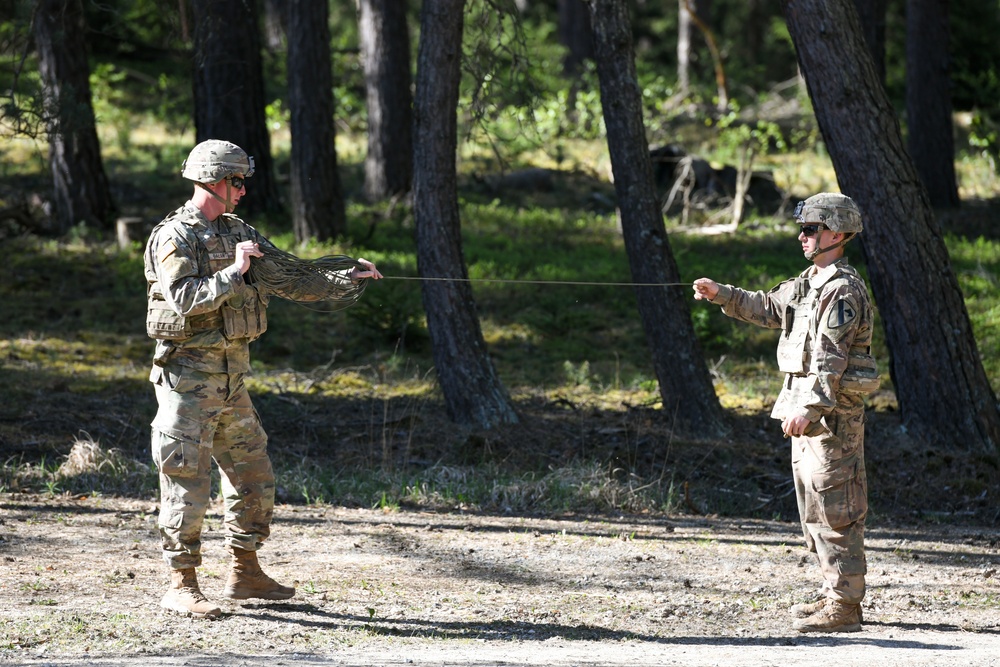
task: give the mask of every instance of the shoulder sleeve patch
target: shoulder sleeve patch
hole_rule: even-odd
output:
[[[172,239],[168,239],[159,246],[157,254],[157,258],[160,263],[164,262],[167,258],[177,250],[176,242]]]
[[[857,308],[854,304],[852,299],[845,296],[837,300],[828,311],[827,323],[827,328],[832,330],[841,328],[851,323],[857,316]]]

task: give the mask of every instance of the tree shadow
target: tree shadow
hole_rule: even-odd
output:
[[[259,605],[243,605],[243,609],[253,610],[255,618],[317,630],[361,630],[377,636],[425,639],[541,642],[557,639],[572,641],[636,641],[667,645],[744,646],[869,646],[945,651],[963,650],[961,646],[901,639],[865,637],[864,632],[838,635],[806,635],[740,638],[720,636],[664,636],[617,630],[596,625],[581,624],[575,625],[515,621],[455,622],[418,619],[393,619],[329,612],[308,604],[285,605],[263,604]],[[950,625],[921,624],[907,629],[961,634],[963,629]],[[293,613],[304,617],[289,617]]]

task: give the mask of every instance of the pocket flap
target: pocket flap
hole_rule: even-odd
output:
[[[165,411],[159,411],[151,424],[152,428],[178,440],[199,445],[206,441],[208,425],[178,414]]]
[[[857,475],[858,459],[857,454],[854,453],[836,461],[831,462],[821,467],[812,474],[812,483],[817,492],[825,492],[843,485],[852,479]]]

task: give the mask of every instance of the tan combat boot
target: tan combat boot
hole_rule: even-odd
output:
[[[791,615],[795,618],[801,619],[806,618],[818,612],[823,609],[828,598],[821,597],[812,603],[802,603],[794,605],[790,608]],[[863,622],[863,612],[862,608],[859,604],[857,610],[859,624]]]
[[[160,603],[163,608],[197,618],[214,618],[221,615],[221,609],[207,600],[199,588],[194,568],[179,569],[172,569],[170,573],[170,587]]]
[[[859,616],[860,605],[843,603],[832,599],[827,599],[824,603],[822,608],[806,618],[794,621],[793,629],[803,632],[855,632],[861,630],[861,622]]]
[[[827,597],[821,597],[810,603],[802,603],[793,605],[790,609],[791,615],[796,619],[806,618],[822,610],[826,603]]]
[[[242,600],[252,598],[271,600],[284,600],[293,597],[295,591],[294,587],[283,586],[266,575],[261,569],[259,565],[256,552],[233,547],[231,550],[233,555],[232,566],[223,594],[226,598]]]

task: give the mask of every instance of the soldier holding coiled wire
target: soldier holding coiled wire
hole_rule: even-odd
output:
[[[182,177],[195,182],[192,198],[153,229],[144,252],[147,293],[147,335],[157,340],[151,375],[159,407],[152,424],[152,456],[159,470],[161,502],[158,522],[164,558],[171,570],[171,583],[160,605],[170,610],[198,617],[219,617],[221,609],[207,600],[200,590],[194,569],[201,564],[201,529],[210,498],[212,460],[219,466],[225,506],[226,544],[233,558],[223,595],[232,599],[289,599],[295,588],[279,584],[262,572],[255,554],[269,534],[274,502],[274,477],[267,451],[267,438],[245,387],[244,376],[250,370],[249,343],[265,332],[268,300],[273,295],[332,311],[346,306],[361,296],[367,279],[383,278],[372,261],[333,256],[307,261],[281,251],[233,213],[254,170],[253,158],[233,143],[211,140],[196,145],[183,165]]]

